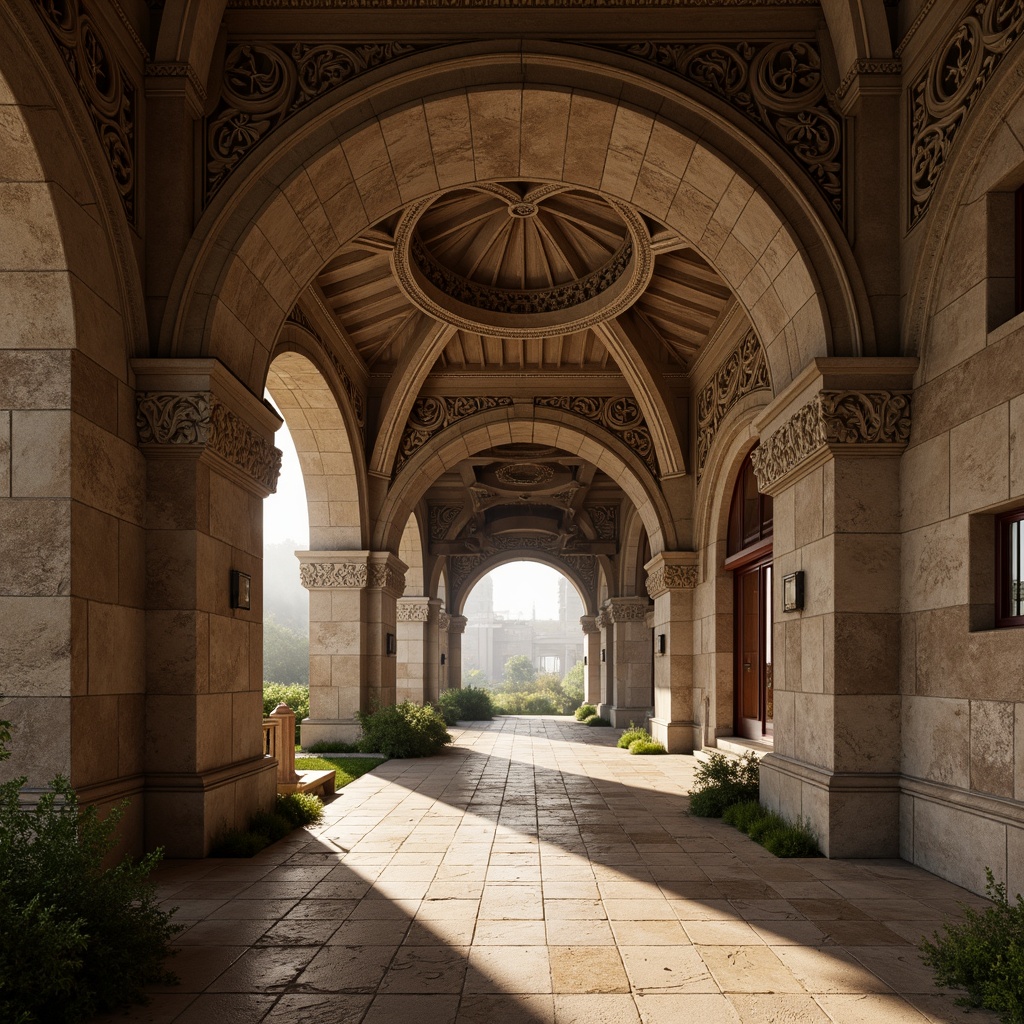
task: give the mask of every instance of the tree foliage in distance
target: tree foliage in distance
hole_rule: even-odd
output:
[[[529,657],[525,655],[514,655],[507,660],[504,667],[503,680],[503,692],[526,692],[530,690],[536,679],[536,670]]]
[[[480,669],[474,668],[463,673],[461,683],[463,688],[489,688],[490,684],[484,672]]]
[[[300,684],[308,687],[309,679],[309,642],[308,635],[297,631],[277,622],[272,615],[265,619],[263,630],[264,679],[270,682],[285,684]]]
[[[309,687],[300,684],[288,685],[264,682],[263,690],[263,717],[268,717],[280,703],[286,703],[295,714],[295,743],[299,742],[301,721],[309,716]]]

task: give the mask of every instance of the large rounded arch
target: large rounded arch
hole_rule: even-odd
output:
[[[784,156],[757,146],[725,110],[711,110],[682,83],[635,75],[628,60],[610,57],[600,65],[572,46],[563,53],[502,52],[499,45],[477,44],[480,54],[446,61],[435,53],[432,62],[386,80],[369,77],[362,91],[335,92],[289,120],[289,131],[252,164],[232,194],[213,201],[182,263],[162,331],[162,347],[170,354],[223,354],[243,379],[259,379],[277,327],[303,287],[343,243],[413,201],[461,183],[516,178],[566,183],[597,190],[628,203],[678,233],[721,273],[746,309],[768,351],[774,381],[782,388],[812,356],[856,353],[872,347],[870,318],[846,242],[811,193],[783,169]],[[458,82],[485,57],[490,85],[458,88]],[[625,82],[647,108],[619,100]],[[367,101],[383,112],[367,118]],[[253,354],[243,365],[236,354]]]
[[[563,576],[570,582],[580,598],[587,615],[597,615],[596,595],[576,570],[556,556],[537,551],[523,550],[497,553],[482,561],[466,578],[460,585],[453,614],[464,614],[465,603],[475,586],[489,573],[500,566],[515,562],[532,562],[549,567]]]

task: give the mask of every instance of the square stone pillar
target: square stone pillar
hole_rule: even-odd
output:
[[[773,601],[774,751],[761,761],[761,801],[790,820],[808,818],[826,854],[835,857],[898,856],[901,695],[899,687],[900,619],[899,457],[909,438],[914,358],[817,359],[758,419],[763,441],[753,458],[760,489],[774,498]],[[797,571],[803,574],[803,608],[783,611],[784,577]]]
[[[610,720],[611,709],[614,705],[614,687],[613,658],[614,636],[611,618],[606,609],[602,608],[596,619],[599,630],[599,692],[598,715]]]
[[[442,688],[441,683],[443,668],[440,663],[440,655],[443,649],[441,643],[441,616],[447,614],[442,611],[443,602],[439,598],[428,599],[428,617],[426,631],[424,681],[425,679],[424,702],[436,700]]]
[[[215,360],[135,360],[138,443],[146,458],[147,486],[145,553],[146,570],[145,731],[145,846],[163,846],[170,857],[203,857],[217,836],[230,828],[245,827],[256,811],[272,809],[276,788],[276,763],[262,754],[262,499],[275,489],[281,455],[271,442],[281,420]],[[244,574],[242,601],[233,594],[232,572]]]
[[[465,616],[449,616],[447,669],[448,688],[453,689],[461,689],[462,681],[462,640],[468,621]]]
[[[437,678],[438,694],[449,688],[449,665],[451,616],[446,612],[439,609],[438,614],[438,651]]]
[[[598,624],[598,617],[583,615],[579,620],[585,636],[585,644],[584,648],[586,661],[584,676],[584,701],[597,707],[601,702],[601,664],[600,660],[601,642],[601,628]]]
[[[396,636],[397,600],[404,587],[405,564],[388,552],[352,551],[298,551],[301,583],[310,591],[310,715],[300,725],[303,745],[326,740],[354,741],[361,732],[357,713],[396,702],[396,654],[387,652],[387,635]]]
[[[693,667],[693,596],[697,581],[696,552],[666,552],[656,556],[646,564],[648,593],[654,601],[653,626],[653,646],[655,699],[654,714],[650,723],[652,737],[663,744],[670,753],[692,753],[698,735],[694,721]],[[665,638],[662,652],[660,639],[661,635]]]
[[[430,610],[428,598],[423,597],[400,597],[397,602],[397,652],[396,675],[396,702],[410,701],[421,704],[425,702],[428,689],[426,667]]]
[[[606,628],[605,659],[603,666],[603,693],[602,712],[617,729],[627,727],[631,721],[641,724],[652,711],[651,696],[651,680],[652,658],[649,628],[646,619],[650,607],[647,599],[632,597],[610,598],[603,607],[602,614],[608,624]]]

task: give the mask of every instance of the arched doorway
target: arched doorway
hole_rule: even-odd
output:
[[[733,493],[728,526],[726,568],[732,572],[734,580],[734,731],[736,735],[755,740],[771,739],[773,731],[772,545],[773,505],[771,497],[759,493],[750,452],[742,463]]]

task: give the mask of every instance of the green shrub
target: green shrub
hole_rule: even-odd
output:
[[[723,811],[722,818],[724,822],[733,826],[746,835],[751,825],[768,813],[756,800],[751,800],[729,806]]]
[[[493,699],[496,710],[501,714],[522,715],[548,715],[561,713],[561,699],[547,690],[534,693],[514,692],[495,694]]]
[[[594,705],[587,703],[582,704],[575,710],[574,714],[577,721],[582,721],[589,717],[597,714],[597,709]]]
[[[299,684],[287,685],[265,681],[263,688],[263,711],[264,717],[268,717],[279,704],[286,703],[295,713],[295,743],[300,742],[300,726],[302,719],[309,717],[309,687]]]
[[[585,720],[584,724],[590,727],[611,727],[611,722],[607,719],[598,715],[594,715],[589,717]]]
[[[324,807],[323,802],[316,794],[296,792],[277,796],[276,807],[276,813],[289,821],[294,829],[320,823],[324,814]]]
[[[302,747],[303,752],[314,753],[355,753],[359,751],[359,747],[358,743],[347,743],[342,741],[328,740],[321,740]]]
[[[142,1000],[143,985],[174,980],[163,966],[170,940],[180,929],[158,905],[148,876],[161,858],[160,850],[135,861],[127,857],[114,867],[102,867],[115,845],[115,830],[127,804],[112,809],[102,821],[95,807],[80,808],[75,791],[64,777],[57,777],[35,806],[22,805],[18,794],[26,779],[18,778],[0,784],[0,1020],[7,1024],[69,1024]],[[7,755],[8,723],[0,723],[0,761]]]
[[[359,713],[364,735],[358,744],[361,751],[380,753],[386,757],[397,758],[425,757],[434,755],[452,741],[443,718],[433,707],[404,702],[400,704],[383,707],[370,713]]]
[[[646,729],[637,726],[631,722],[629,729],[623,732],[617,743],[617,747],[624,749],[628,749],[633,742],[637,740],[650,740],[651,736]]]
[[[434,705],[442,715],[447,725],[453,725],[460,721],[480,721],[491,720],[494,715],[494,704],[490,693],[484,689],[470,686],[459,689],[451,689],[443,691]]]
[[[1005,885],[996,882],[990,869],[986,868],[986,893],[994,905],[981,912],[963,905],[963,921],[958,924],[944,924],[945,935],[934,932],[934,942],[922,939],[921,948],[924,962],[935,970],[937,983],[965,990],[967,995],[957,1000],[961,1005],[986,1008],[998,1014],[1003,1024],[1024,1024],[1024,897],[1019,893],[1012,905],[1008,899]]]
[[[736,761],[720,753],[712,752],[707,761],[698,762],[695,774],[695,786],[690,791],[690,814],[702,817],[721,817],[725,809],[733,804],[759,799],[759,770],[757,757],[749,752]]]
[[[761,815],[749,822],[746,835],[763,846],[767,837],[787,827],[786,821],[773,812],[765,809]]]
[[[654,755],[665,754],[668,752],[662,743],[649,738],[647,739],[637,739],[632,742],[628,748],[630,755]]]
[[[768,831],[759,841],[769,852],[780,858],[801,857],[815,857],[820,856],[817,838],[808,824],[801,820],[794,824],[783,822],[782,826]]]

